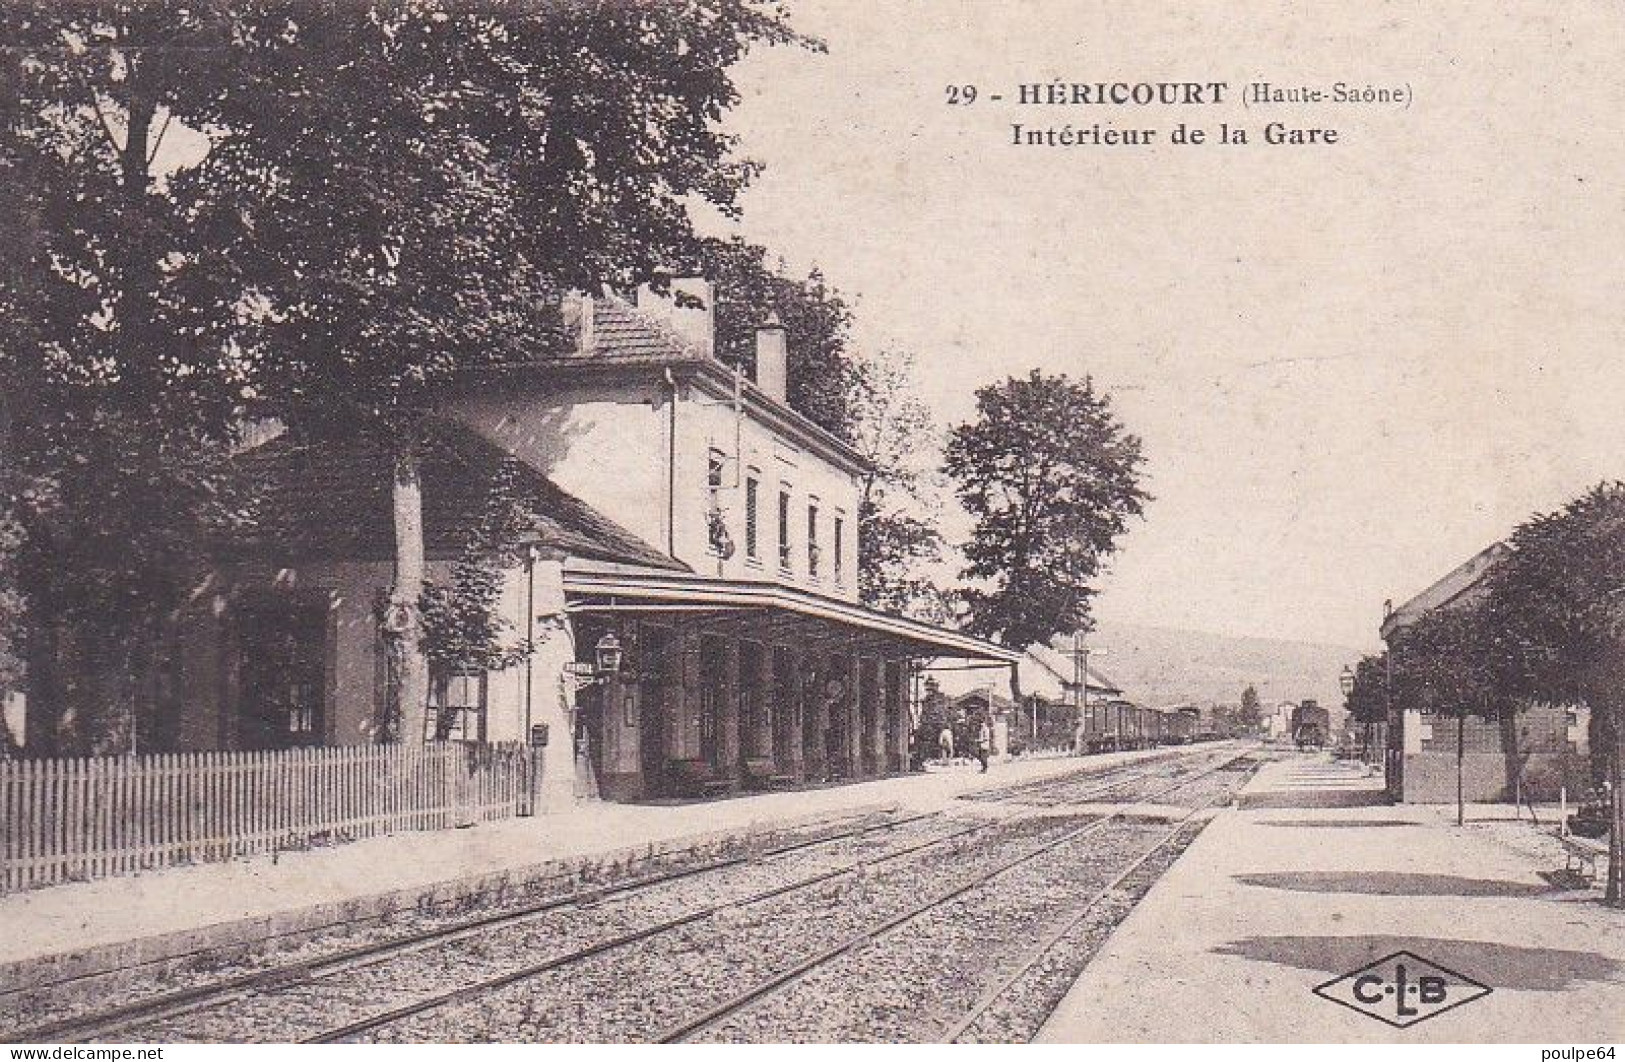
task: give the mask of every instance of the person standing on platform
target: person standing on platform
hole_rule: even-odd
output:
[[[940,757],[945,765],[951,763],[954,755],[954,738],[951,728],[945,724],[938,737]]]
[[[988,718],[983,715],[979,724],[975,744],[975,753],[980,765],[980,773],[986,773],[993,739],[991,726]]]

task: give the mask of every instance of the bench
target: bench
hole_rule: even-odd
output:
[[[717,776],[709,763],[702,759],[674,759],[668,763],[668,776],[672,789],[682,796],[704,797],[715,796],[730,791],[733,787],[733,781]]]
[[[1566,858],[1565,873],[1574,875],[1589,886],[1596,880],[1598,859],[1607,857],[1607,848],[1598,842],[1576,836],[1560,836],[1559,839],[1564,847]]]
[[[743,786],[748,789],[761,790],[771,788],[776,772],[775,765],[772,760],[763,758],[748,758],[743,761],[741,776]]]

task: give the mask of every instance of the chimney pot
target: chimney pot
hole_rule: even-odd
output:
[[[564,329],[567,335],[573,335],[577,350],[583,352],[591,350],[594,345],[594,298],[585,292],[571,291],[565,294],[561,306]]]
[[[760,390],[781,403],[787,401],[788,379],[788,357],[786,332],[776,311],[770,313],[764,322],[756,330],[755,382]]]

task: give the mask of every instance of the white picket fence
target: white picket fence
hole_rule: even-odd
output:
[[[530,750],[518,745],[475,746],[450,744],[362,746],[242,752],[197,752],[126,757],[0,761],[0,891],[100,878],[173,865],[211,861],[406,831],[440,829],[530,813],[533,771],[540,769]]]

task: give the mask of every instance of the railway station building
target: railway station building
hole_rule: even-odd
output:
[[[1012,666],[1019,654],[964,634],[863,607],[858,596],[858,503],[864,460],[852,447],[789,407],[786,329],[769,316],[757,331],[753,379],[716,359],[709,287],[684,281],[705,309],[648,293],[568,297],[562,314],[569,339],[562,350],[471,374],[438,412],[420,451],[424,536],[430,580],[448,581],[497,483],[520,517],[515,546],[501,567],[496,596],[507,639],[530,650],[503,668],[439,667],[423,710],[402,712],[407,741],[529,744],[542,749],[542,788],[549,801],[686,796],[815,780],[867,778],[908,769],[913,668],[935,659]],[[306,439],[284,431],[237,457],[260,505],[253,526],[222,543],[187,612],[178,619],[152,685],[154,723],[140,751],[273,749],[375,743],[384,724],[387,660],[378,615],[394,564],[388,462],[366,438]]]
[[[1443,717],[1419,703],[1410,703],[1392,697],[1388,715],[1385,779],[1390,799],[1408,803],[1448,803],[1456,800],[1458,740],[1460,747],[1464,799],[1481,802],[1511,801],[1522,795],[1530,799],[1555,800],[1566,781],[1571,794],[1580,791],[1573,782],[1587,774],[1589,709],[1579,705],[1528,704],[1514,715],[1497,721],[1467,717],[1459,728],[1455,717]],[[1496,563],[1511,549],[1499,541],[1474,555],[1409,600],[1387,611],[1379,630],[1392,660],[1403,658],[1405,631],[1428,613],[1468,606],[1485,592],[1485,580]]]

